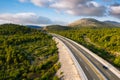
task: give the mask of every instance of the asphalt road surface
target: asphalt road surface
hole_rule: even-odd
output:
[[[120,80],[120,78],[119,78],[115,75],[105,66],[98,61],[88,53],[80,47],[71,41],[63,37],[57,35],[53,35],[53,36],[58,38],[59,39],[68,47],[75,57],[83,70],[88,79],[89,80],[104,80],[106,78],[108,80]],[[97,69],[98,70],[95,69],[96,67]],[[92,66],[91,64],[92,62]]]

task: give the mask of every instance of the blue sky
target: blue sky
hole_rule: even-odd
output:
[[[6,23],[6,22],[22,24],[33,24],[40,25],[57,24],[66,24],[82,18],[94,18],[102,21],[107,20],[116,21],[120,22],[120,0],[2,0],[0,4],[0,23]]]

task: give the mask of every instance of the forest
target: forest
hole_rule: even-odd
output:
[[[56,44],[52,39],[52,36],[49,35],[39,30],[25,27],[26,26],[11,24],[2,24],[4,25],[0,25],[0,80],[58,80],[57,76],[55,76],[56,71],[60,68],[60,63],[56,62],[58,61],[58,53],[57,49]]]
[[[120,28],[115,27],[109,28],[92,28],[89,27],[85,28],[74,28],[69,30],[61,31],[54,31],[53,33],[59,34],[66,37],[71,39],[86,47],[92,51],[96,54],[100,56],[115,66],[119,69],[120,69]]]

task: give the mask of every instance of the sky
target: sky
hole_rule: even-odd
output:
[[[98,20],[103,21],[107,20],[120,22],[120,0],[1,0],[0,5],[0,24],[7,23],[23,24],[26,25],[44,25],[57,24],[66,25],[76,20],[83,18],[94,18]]]

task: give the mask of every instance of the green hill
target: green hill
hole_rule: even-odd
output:
[[[37,80],[53,80],[55,74],[57,70],[60,66],[60,65],[56,63],[58,61],[58,57],[56,45],[54,41],[52,40],[52,36],[46,34],[36,29],[28,28],[24,26],[12,24],[3,24],[5,25],[0,25],[0,80]]]
[[[51,26],[46,26],[44,29],[44,30],[48,31],[52,31],[65,30],[69,30],[70,28],[70,27],[58,25],[49,25]]]

